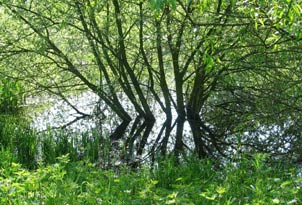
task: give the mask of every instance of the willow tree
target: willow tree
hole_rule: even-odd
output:
[[[244,145],[246,149],[276,151],[274,142],[269,141],[266,148],[262,141],[252,136],[277,125],[287,130],[286,124],[299,120],[297,113],[301,99],[297,94],[301,87],[300,77],[301,41],[302,33],[299,27],[301,23],[301,9],[299,1],[235,1],[194,1],[158,0],[144,1],[96,0],[92,1],[68,0],[64,1],[42,0],[21,1],[13,0],[1,0],[1,31],[0,44],[1,66],[11,71],[5,74],[23,79],[41,89],[58,95],[67,101],[65,95],[67,91],[85,87],[95,93],[106,106],[121,119],[121,123],[110,136],[112,141],[124,139],[128,154],[133,155],[135,146],[138,156],[144,153],[158,111],[164,114],[166,119],[150,147],[152,153],[159,149],[163,155],[167,152],[170,142],[176,155],[186,150],[186,139],[192,137],[195,151],[199,157],[226,155]],[[124,134],[133,117],[122,101],[125,97],[135,112],[135,118],[130,133]],[[192,136],[184,136],[184,126],[186,121],[190,124]],[[77,110],[80,115],[90,116]],[[286,136],[280,143],[285,143]],[[154,103],[157,108],[153,109]]]

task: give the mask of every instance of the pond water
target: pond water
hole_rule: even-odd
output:
[[[55,129],[66,126],[67,130],[77,133],[83,133],[88,132],[93,129],[99,129],[103,137],[110,136],[121,123],[121,120],[104,105],[101,104],[97,95],[89,91],[85,91],[77,95],[71,95],[64,100],[55,96],[34,97],[27,100],[27,105],[34,107],[43,107],[40,109],[32,109],[33,116],[32,127],[39,132],[42,132],[48,129]],[[146,145],[147,149],[151,147],[156,139],[166,119],[165,114],[161,112],[158,106],[155,102],[151,108],[154,113],[156,120],[151,131]],[[120,99],[124,99],[121,103],[133,119],[126,130],[124,139],[129,135],[134,121],[137,116],[134,109],[128,101],[126,97],[124,98]],[[188,123],[186,122],[184,126],[184,134],[185,142],[188,147],[192,147],[193,145],[192,137],[190,133],[190,128]],[[176,130],[175,128],[171,131],[171,136],[169,140],[168,149],[172,149],[175,140],[174,138]],[[177,115],[176,111],[173,109],[173,120],[175,120]],[[97,116],[96,117],[97,109],[102,110],[102,114]],[[91,117],[82,118],[83,114],[91,116]],[[140,121],[140,125],[144,124]],[[140,129],[139,125],[136,129]],[[140,135],[144,135],[142,131]]]
[[[26,103],[31,107],[42,108],[31,110],[33,118],[32,127],[39,132],[49,129],[55,129],[66,126],[66,129],[77,134],[91,131],[93,129],[98,129],[103,138],[111,135],[121,123],[121,120],[104,105],[100,103],[97,95],[89,91],[86,91],[76,95],[71,95],[64,100],[54,96],[31,97]],[[267,144],[272,148],[276,146],[274,142],[270,142],[272,135],[282,134],[280,127],[276,126],[267,127],[260,125],[257,132],[244,132],[242,138],[257,141],[260,143]],[[162,127],[166,119],[164,114],[155,102],[151,108],[155,115],[156,121],[148,137],[145,154],[152,146],[157,138]],[[125,136],[120,139],[124,140],[130,137],[131,128],[137,115],[134,109],[124,96],[124,98],[120,96],[120,99],[124,99],[121,103],[133,119],[126,129]],[[184,142],[188,148],[193,149],[194,145],[190,128],[188,123],[186,122],[184,126]],[[168,150],[172,150],[174,146],[176,127],[173,128],[170,138],[169,137]],[[287,152],[290,148],[290,143],[286,143],[276,150],[281,153]],[[229,153],[236,154],[237,150],[231,147],[226,151]],[[177,118],[177,113],[173,109],[173,120]],[[96,115],[98,109],[102,110],[102,115]],[[92,117],[81,118],[83,114],[91,116]],[[144,133],[143,130],[137,138],[140,139]],[[142,120],[138,125],[143,125]],[[136,130],[140,129],[140,126],[137,126]],[[235,140],[231,136],[229,140]]]
[[[37,107],[41,107],[41,109],[37,109],[31,110],[34,114],[32,125],[33,128],[41,132],[50,128],[55,129],[64,126],[82,116],[80,113],[90,115],[92,115],[98,101],[98,97],[94,93],[86,91],[78,95],[74,95],[67,97],[68,103],[61,99],[56,96],[51,96],[35,97],[28,100],[27,104],[37,108]],[[75,132],[83,132],[91,130],[89,129],[95,128],[96,124],[92,119],[83,118],[76,121],[68,126],[67,129],[73,130]]]

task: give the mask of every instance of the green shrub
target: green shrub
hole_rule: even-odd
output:
[[[9,161],[10,167],[2,165],[0,175],[0,204],[38,204],[55,205],[66,204],[79,205],[84,204],[93,205],[97,204],[108,205],[114,204],[133,205],[138,204],[151,205],[155,204],[160,205],[168,204],[181,205],[236,205],[244,204],[248,205],[271,204],[301,204],[302,193],[300,189],[302,178],[298,173],[298,169],[277,165],[267,164],[265,155],[255,155],[252,160],[245,158],[238,162],[229,164],[223,169],[214,168],[212,160],[199,161],[194,158],[189,159],[182,163],[177,165],[166,158],[158,168],[152,171],[145,169],[134,171],[123,167],[118,173],[111,170],[102,170],[97,165],[87,161],[72,162],[68,154],[56,158],[54,165],[41,165],[35,170],[29,171],[17,163],[11,161],[12,159],[7,151],[1,151],[0,156],[7,156],[3,158]]]

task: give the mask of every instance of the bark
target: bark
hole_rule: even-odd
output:
[[[130,65],[129,65],[126,52],[126,48],[124,42],[124,34],[120,17],[121,14],[119,2],[118,0],[113,0],[113,3],[115,11],[115,19],[118,32],[119,39],[118,44],[119,42],[119,53],[120,57],[119,62],[121,65],[121,69],[125,69],[125,70],[129,76],[130,79],[137,94],[143,108],[145,112],[143,114],[145,119],[151,123],[152,122],[154,123],[155,119],[153,114],[149,106],[145,96],[139,84],[138,79]]]

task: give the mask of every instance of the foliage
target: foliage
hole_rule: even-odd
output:
[[[21,83],[9,78],[0,76],[0,114],[6,114],[10,113],[12,114],[16,113],[20,109],[19,106],[22,105],[23,101],[23,89],[21,85]]]
[[[301,170],[278,162],[284,157],[297,162],[301,161],[301,133],[302,78],[301,65],[302,33],[301,29],[302,15],[301,0],[283,1],[259,0],[241,1],[237,0],[223,1],[196,0],[181,1],[171,0],[125,1],[118,0],[106,1],[0,0],[0,204],[189,204],[301,204]],[[75,111],[77,116],[69,125],[80,119],[99,119],[99,124],[111,121],[105,118],[107,113],[113,113],[115,130],[105,136],[98,130],[93,129],[80,134],[63,130],[50,128],[44,132],[39,133],[32,129],[29,121],[19,114],[25,90],[32,89],[31,93],[44,92],[57,95]],[[80,92],[87,89],[97,95],[99,100],[92,113],[83,113],[76,104],[68,99],[68,93]],[[165,119],[160,122],[164,125],[154,140],[150,138],[158,113],[162,113]],[[131,162],[137,157],[142,160],[142,156],[146,156],[147,162],[140,167],[138,162]],[[184,133],[185,121],[190,127],[190,135]],[[197,158],[185,155],[192,150]],[[152,168],[148,166],[149,155],[152,159]],[[132,165],[135,169],[131,170],[123,165]]]
[[[3,115],[0,119],[0,148],[5,150],[9,150],[14,154],[14,158],[20,163],[30,168],[34,168],[36,163],[36,158],[38,154],[38,142],[36,133],[30,128],[29,122],[26,118],[22,117],[18,117],[9,115]]]
[[[123,204],[127,205],[136,204],[193,204],[211,204],[215,205],[224,204],[300,204],[302,195],[300,187],[302,179],[298,169],[289,169],[284,166],[266,163],[265,155],[256,155],[251,159],[244,158],[234,163],[227,164],[225,170],[215,168],[209,160],[201,162],[191,157],[184,163],[176,166],[171,164],[172,158],[161,162],[160,168],[152,171],[143,168],[134,172],[123,168],[116,172],[109,170],[102,170],[95,164],[85,161],[73,163],[69,159],[68,154],[57,158],[55,164],[45,166],[41,164],[38,169],[30,171],[21,167],[21,165],[11,161],[6,161],[11,165],[4,167],[1,163],[0,183],[0,204],[75,204]],[[0,156],[7,155],[8,151],[2,150]],[[171,173],[172,169],[179,171]],[[169,184],[166,178],[169,175]]]
[[[263,152],[270,153],[278,157],[283,156],[289,157],[293,160],[300,160],[301,154],[298,147],[301,137],[301,62],[302,35],[301,28],[301,0],[284,1],[256,0],[243,1],[235,0],[224,1],[194,0],[183,1],[169,0],[129,1],[114,0],[110,1],[66,1],[34,0],[30,1],[0,0],[0,72],[13,79],[19,79],[36,92],[41,91],[57,95],[76,111],[79,119],[103,116],[102,109],[95,109],[97,113],[84,113],[77,109],[76,103],[68,102],[67,93],[88,89],[99,97],[99,101],[120,123],[109,136],[109,147],[116,142],[125,142],[125,150],[119,150],[120,154],[124,152],[131,157],[141,156],[145,153],[157,151],[164,155],[172,150],[177,156],[193,147],[199,158],[227,156],[235,152]],[[156,140],[150,140],[150,134],[159,112],[165,116],[162,121],[163,127]],[[189,123],[191,131],[189,137],[184,134],[185,121]],[[129,124],[131,132],[130,137],[125,134]],[[192,141],[194,145],[186,146],[186,141]],[[6,83],[8,89],[11,84]]]

